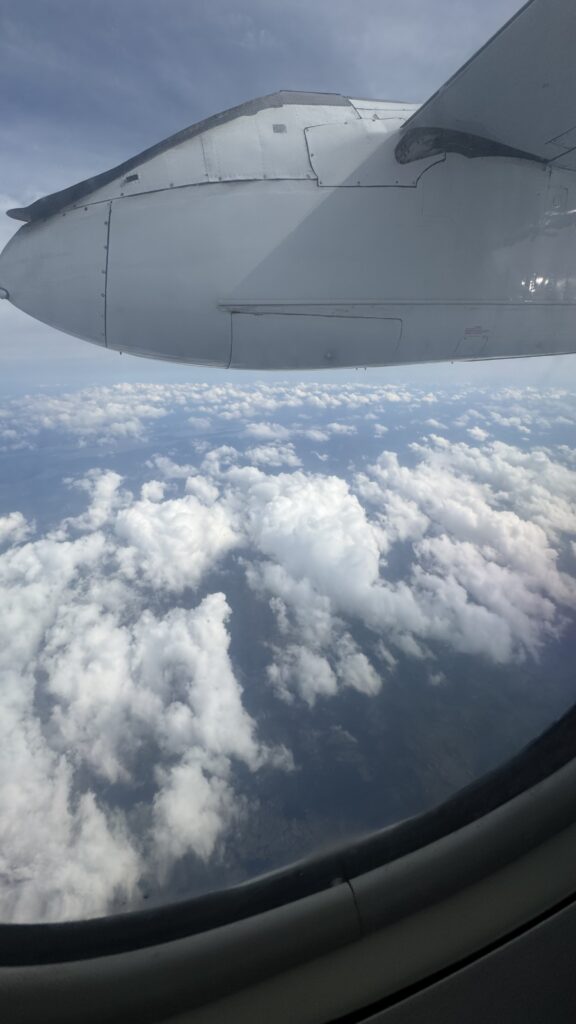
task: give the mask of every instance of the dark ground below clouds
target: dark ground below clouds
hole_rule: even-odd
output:
[[[207,593],[223,590],[233,611],[228,626],[231,637],[230,653],[235,673],[244,689],[243,704],[257,724],[258,738],[265,743],[286,745],[294,757],[295,771],[288,772],[267,765],[254,774],[242,765],[235,765],[235,789],[249,800],[249,811],[227,836],[212,864],[204,866],[191,854],[176,866],[164,888],[148,888],[150,903],[163,903],[231,885],[424,812],[505,761],[536,737],[576,701],[576,634],[571,632],[544,653],[540,661],[499,667],[487,660],[446,650],[439,644],[428,644],[437,658],[432,663],[399,656],[394,674],[376,657],[374,633],[370,643],[351,622],[345,624],[386,681],[379,695],[367,696],[346,687],[335,697],[319,697],[311,709],[298,697],[291,705],[277,697],[266,677],[271,643],[281,641],[269,605],[249,589],[241,571],[234,571],[234,554],[219,570],[211,574],[190,600],[191,607]],[[433,686],[429,675],[442,671],[447,681]]]

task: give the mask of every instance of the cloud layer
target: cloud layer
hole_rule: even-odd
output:
[[[17,508],[0,516],[0,913],[4,921],[53,920],[96,915],[139,902],[148,887],[163,884],[184,856],[200,864],[218,863],[236,829],[250,821],[252,798],[241,779],[293,770],[293,756],[283,743],[269,740],[245,689],[254,685],[234,653],[231,639],[242,586],[260,603],[262,632],[249,638],[263,653],[262,683],[280,710],[288,703],[305,726],[315,707],[346,692],[365,702],[378,697],[406,657],[428,665],[431,685],[444,684],[443,652],[455,652],[499,666],[533,662],[573,624],[575,597],[576,473],[567,444],[528,447],[517,423],[497,425],[507,440],[494,439],[496,400],[478,395],[449,397],[397,388],[261,385],[251,387],[123,387],[60,396],[38,395],[12,404],[9,422],[27,424],[26,442],[33,447],[52,433],[71,442],[135,443],[172,416],[188,417],[188,461],[147,447],[136,486],[119,471],[101,467],[68,478],[64,486],[84,507],[40,529]],[[527,392],[499,403],[527,430],[553,436],[554,416],[568,419],[570,402],[561,392],[547,405]],[[359,437],[371,438],[370,456],[342,463],[341,448]],[[394,451],[388,438],[420,418],[419,438]],[[453,427],[460,439],[449,441],[441,431],[450,417],[465,420]],[[326,448],[325,462],[311,445]]]

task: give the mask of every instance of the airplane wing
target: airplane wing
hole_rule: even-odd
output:
[[[468,156],[518,155],[576,170],[576,3],[572,0],[531,0],[405,123],[402,138],[397,149],[397,158],[405,164],[435,151],[456,151]]]

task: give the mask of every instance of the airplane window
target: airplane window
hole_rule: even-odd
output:
[[[235,180],[232,171],[242,125],[237,117],[231,134],[187,139],[186,183],[173,150],[89,187],[105,189],[95,199],[37,212],[10,251],[40,239],[35,273],[17,278],[28,257],[0,256],[0,502],[0,923],[52,922],[105,917],[225,889],[425,813],[514,756],[576,702],[576,358],[569,320],[553,319],[563,355],[469,363],[460,360],[503,355],[491,315],[508,301],[513,308],[505,328],[533,353],[546,351],[546,320],[524,334],[517,310],[570,303],[574,198],[559,170],[545,207],[540,188],[542,169],[522,141],[496,152],[451,134],[452,151],[430,149],[426,126],[394,179],[380,154],[421,100],[451,73],[448,65],[406,92],[407,104],[333,98],[334,66],[318,71],[320,93],[272,94],[291,66],[285,38],[220,4],[222,15],[201,15],[207,44],[194,43],[197,58],[219,45],[220,66],[243,67],[242,96],[273,94],[243,116],[261,117]],[[169,46],[148,80],[150,37],[139,34],[124,78],[108,38],[132,39],[133,22],[107,2],[107,25],[51,1],[7,18],[0,65],[18,101],[0,123],[7,155],[0,208],[25,213],[37,199],[118,164],[154,141],[190,121],[190,24],[161,27]],[[414,289],[442,298],[453,313],[475,271],[491,295],[492,313],[464,321],[442,362],[403,366],[426,360],[436,298],[423,319]],[[369,233],[386,240],[389,272],[406,271],[393,298],[413,308],[384,312],[376,294],[382,266],[369,260],[355,299],[343,247],[349,245],[356,267]],[[490,223],[504,225],[506,243],[484,260],[488,229],[474,190],[484,165],[497,200]],[[209,69],[205,96],[193,100],[196,121],[241,99]],[[197,330],[182,295],[205,300],[209,281],[218,318],[213,350],[208,317]],[[241,197],[241,209],[210,227],[215,204],[197,200],[203,188]],[[476,231],[442,250],[433,238],[469,211]],[[290,276],[275,240],[261,260],[250,246],[281,222]],[[411,249],[399,227],[416,194],[422,232]],[[507,2],[464,45],[473,51],[518,5]],[[182,360],[192,336],[199,347],[191,366],[133,358],[119,351]],[[240,288],[224,293],[244,245],[252,261]],[[397,362],[386,368],[357,368],[341,355],[355,341],[366,363]],[[80,90],[57,76],[55,55],[68,39],[70,77]],[[187,229],[185,205],[192,187],[204,236]],[[360,149],[341,154],[342,125],[350,121]],[[373,79],[350,74],[341,87],[363,96]],[[370,204],[378,198],[391,204],[385,236]],[[257,184],[273,198],[262,214],[249,205]],[[499,192],[498,160],[514,161],[514,176]],[[335,209],[346,213],[336,238],[322,234]],[[298,196],[319,203],[293,226]],[[532,222],[523,205],[523,181],[541,219]],[[420,183],[441,181],[452,175],[439,200]],[[274,338],[291,351],[280,365],[274,364]],[[353,176],[355,153],[364,152],[368,172]],[[1,217],[2,245],[12,236],[16,223]],[[155,16],[147,3],[143,25],[154,35]],[[57,327],[97,343],[100,349],[63,335]],[[92,272],[105,290],[86,291]],[[158,196],[149,222],[142,204]],[[546,264],[521,263],[527,250]],[[196,262],[189,274],[179,246]]]
[[[576,474],[572,441],[576,416],[569,358],[562,383],[539,386],[519,362],[503,371],[492,366],[352,374],[343,382],[215,379],[198,383],[119,383],[79,389],[34,388],[25,395],[3,396],[0,581],[2,585],[2,920],[56,920],[93,916],[172,901],[235,883],[423,812],[516,753],[574,702],[574,518]]]

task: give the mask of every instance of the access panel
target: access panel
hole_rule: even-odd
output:
[[[322,315],[290,313],[237,313],[232,313],[232,367],[243,368],[281,369],[379,365],[393,360],[401,339],[402,323],[401,319],[363,316]]]

